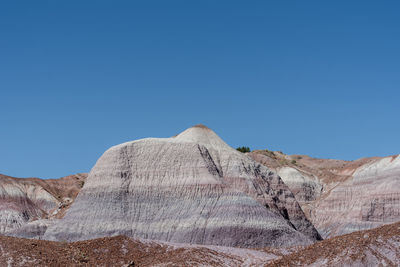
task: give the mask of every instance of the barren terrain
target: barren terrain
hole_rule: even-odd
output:
[[[265,248],[261,249],[244,249],[228,247],[191,245],[187,244],[178,244],[156,241],[132,239],[124,236],[109,237],[70,243],[0,236],[0,266],[7,266],[141,266],[268,266],[379,266],[398,266],[400,262],[400,223],[396,223],[369,230],[361,231],[321,241],[309,246],[284,249]]]

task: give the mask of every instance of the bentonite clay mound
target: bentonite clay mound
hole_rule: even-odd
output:
[[[355,231],[364,230],[395,222],[400,221],[400,155],[381,158],[365,158],[354,161],[348,161],[328,159],[317,159],[302,155],[286,155],[281,152],[263,150],[259,150],[247,154],[253,159],[275,170],[294,194],[306,215],[324,238],[350,233]]]
[[[87,176],[86,173],[67,176],[57,179],[21,178],[16,178],[0,174],[0,233],[15,234],[25,237],[36,237],[40,236],[51,222],[51,219],[62,218],[66,210],[74,200],[82,187]]]
[[[187,243],[244,247],[288,246],[313,243],[321,237],[305,216],[294,196],[280,178],[266,167],[230,147],[211,130],[204,126],[195,126],[172,138],[148,138],[126,143],[112,147],[103,154],[91,171],[83,188],[63,219],[47,228],[44,239],[74,241],[114,235],[119,235],[180,243]]]

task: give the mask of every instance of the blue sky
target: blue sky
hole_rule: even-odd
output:
[[[106,149],[115,144],[144,137],[170,137],[197,123],[203,123],[213,129],[232,147],[245,145],[253,149],[270,149],[292,154],[306,154],[317,157],[345,159],[349,160],[369,156],[382,156],[400,153],[400,89],[400,5],[398,1],[288,1],[151,1],[9,1],[0,5],[0,173],[20,177],[59,177],[79,172],[87,172]]]

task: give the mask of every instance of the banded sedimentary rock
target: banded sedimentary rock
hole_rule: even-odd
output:
[[[349,161],[311,158],[303,155],[286,155],[280,152],[264,151],[256,151],[248,154],[248,155],[257,161],[277,171],[293,193],[307,216],[324,238],[349,233],[360,230],[369,229],[389,223],[400,221],[400,156],[394,156],[382,158],[366,158],[354,161]]]
[[[315,213],[313,221],[321,229],[321,233],[325,236],[336,236],[360,230],[370,229],[381,225],[400,221],[400,156],[395,157],[388,157],[375,160],[358,168],[350,178],[333,188],[326,197],[322,199],[316,204]]]
[[[91,171],[83,188],[64,218],[48,228],[44,236],[46,239],[73,241],[120,234],[135,237],[168,241],[172,242],[247,247],[286,246],[311,243],[320,238],[319,234],[306,218],[294,196],[280,178],[266,167],[230,147],[211,130],[199,124],[172,138],[148,138],[126,143],[112,147],[103,154]]]
[[[71,203],[78,193],[83,184],[86,174],[78,174],[56,179],[52,179],[44,180],[36,178],[16,178],[4,175],[0,175],[0,234],[11,234],[18,233],[18,236],[36,237],[37,232],[44,232],[44,226],[49,223],[32,223],[36,221],[49,218],[58,218],[62,216],[65,208]],[[34,229],[33,233],[29,233],[29,229]]]
[[[312,215],[313,207],[312,203],[314,203],[321,195],[323,187],[319,180],[315,176],[310,173],[306,173],[295,168],[286,166],[288,167],[282,167],[277,169],[277,172],[284,182],[288,186],[295,196],[296,200],[298,201],[306,215],[310,218]]]

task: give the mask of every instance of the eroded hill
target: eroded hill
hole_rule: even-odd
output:
[[[66,211],[73,202],[80,190],[84,184],[87,174],[84,173],[68,176],[57,179],[17,178],[4,175],[0,175],[0,233],[15,234],[21,234],[27,237],[38,237],[54,219],[58,219],[63,217]]]
[[[376,227],[386,224],[400,221],[400,156],[393,156],[381,158],[366,158],[354,161],[349,161],[313,158],[303,155],[286,155],[281,152],[263,151],[259,150],[247,154],[253,159],[275,170],[295,195],[305,213],[313,223],[324,238]]]
[[[319,234],[303,213],[293,194],[278,176],[263,165],[230,147],[210,129],[202,125],[197,125],[171,138],[147,138],[118,145],[111,148],[102,155],[94,166],[77,198],[65,216],[54,224],[49,226],[43,237],[50,240],[75,241],[107,236],[120,235],[173,242],[243,247],[288,246],[311,243],[320,239]]]

